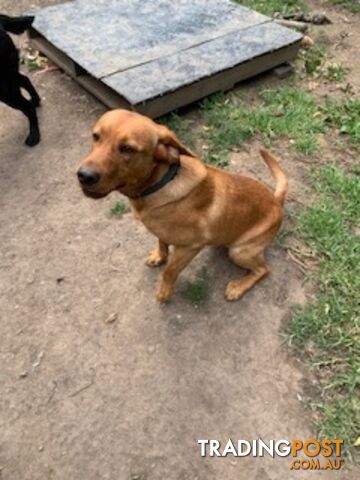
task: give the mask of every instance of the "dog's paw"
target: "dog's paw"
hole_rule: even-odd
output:
[[[173,288],[172,287],[165,284],[161,284],[157,292],[156,297],[157,301],[161,303],[164,303],[168,301],[171,297],[173,292]]]
[[[26,139],[25,144],[30,147],[32,147],[36,145],[40,142],[40,134],[38,133],[30,133]]]
[[[229,301],[235,301],[239,299],[242,295],[243,293],[243,289],[239,287],[239,282],[237,281],[230,281],[227,286],[225,292],[225,298]]]
[[[151,252],[146,260],[146,265],[153,268],[163,265],[166,262],[167,258],[167,257],[160,254],[159,250],[155,250]]]

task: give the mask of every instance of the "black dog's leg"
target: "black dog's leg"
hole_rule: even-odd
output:
[[[8,105],[23,112],[28,119],[30,128],[29,134],[25,141],[26,145],[30,146],[34,146],[38,144],[40,140],[40,133],[38,124],[38,120],[35,107],[34,107],[33,103],[22,96],[20,90],[16,94],[12,96],[11,100],[5,101]]]
[[[24,76],[26,75],[19,74],[19,82],[20,86],[24,88],[30,95],[32,104],[36,107],[40,106],[41,99],[33,85],[28,77]]]

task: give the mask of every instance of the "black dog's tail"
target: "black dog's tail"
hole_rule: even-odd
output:
[[[35,16],[24,16],[10,17],[6,15],[0,14],[0,26],[2,26],[5,31],[15,34],[19,34],[23,33],[30,28],[34,20]]]

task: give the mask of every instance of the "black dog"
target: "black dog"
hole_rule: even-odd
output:
[[[0,14],[0,101],[2,101],[11,107],[22,111],[29,121],[30,127],[30,131],[25,143],[29,146],[34,146],[40,142],[40,135],[36,109],[40,104],[40,98],[30,80],[19,72],[19,53],[8,33],[21,34],[31,26],[34,20],[32,16],[11,17]],[[29,94],[32,99],[28,100],[22,95],[21,88],[25,89]]]

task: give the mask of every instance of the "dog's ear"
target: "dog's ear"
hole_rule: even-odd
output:
[[[175,163],[179,161],[180,155],[185,155],[193,157],[196,157],[196,155],[184,145],[180,141],[175,134],[165,126],[157,125],[158,129],[158,139],[157,144],[154,151],[154,158],[159,161],[166,162],[170,164]]]

